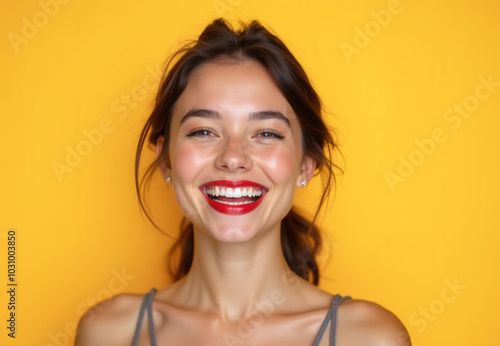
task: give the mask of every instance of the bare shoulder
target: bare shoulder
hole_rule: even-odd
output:
[[[381,306],[370,301],[354,299],[349,299],[342,303],[339,309],[339,315],[342,314],[342,318],[339,318],[339,324],[342,323],[343,327],[343,339],[347,341],[342,344],[355,345],[392,346],[410,346],[411,343],[409,335],[405,327],[395,314]],[[340,333],[340,324],[339,326],[339,335]]]
[[[127,345],[131,343],[143,296],[131,294],[121,294],[102,302],[89,309],[80,319],[78,326],[75,346],[96,346],[105,345],[109,346],[118,345]]]

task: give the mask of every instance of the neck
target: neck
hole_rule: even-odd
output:
[[[285,292],[286,276],[290,271],[282,253],[279,229],[268,233],[261,236],[269,239],[253,239],[247,242],[239,243],[226,243],[215,240],[201,231],[195,230],[195,244],[193,261],[191,269],[184,281],[190,297],[196,300],[196,306],[217,313],[223,319],[233,320],[246,317],[253,313],[260,303],[268,301],[272,296],[276,297]]]

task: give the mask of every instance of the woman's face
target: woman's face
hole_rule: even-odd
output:
[[[274,229],[279,230],[281,220],[290,210],[295,189],[303,179],[310,180],[316,166],[312,159],[303,157],[300,125],[292,109],[266,70],[256,62],[237,62],[219,61],[204,64],[191,73],[186,88],[176,103],[172,119],[169,151],[171,167],[163,173],[171,176],[177,201],[182,210],[198,229],[221,241],[232,242],[242,242]]]

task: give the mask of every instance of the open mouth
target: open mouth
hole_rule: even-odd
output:
[[[233,215],[239,215],[248,213],[256,209],[260,204],[264,198],[268,190],[263,186],[250,181],[242,180],[235,181],[229,180],[218,180],[204,184],[200,188],[208,203],[212,208],[221,213]]]
[[[221,203],[229,205],[239,205],[253,203],[260,199],[262,196],[262,187],[253,186],[237,187],[233,188],[224,186],[212,185],[206,185],[205,188],[205,192],[208,197],[212,200]]]

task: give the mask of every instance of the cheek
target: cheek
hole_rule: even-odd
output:
[[[275,146],[277,147],[272,147],[259,151],[258,158],[259,164],[270,178],[276,182],[282,183],[292,179],[290,183],[295,184],[295,178],[297,177],[298,169],[298,162],[296,153],[290,148],[282,146]]]
[[[210,159],[210,154],[198,147],[183,144],[179,144],[173,151],[172,156],[172,164],[173,174],[176,180],[190,181],[193,182],[198,172],[198,168],[205,166]]]
[[[171,153],[171,162],[173,182],[173,186],[176,200],[179,207],[187,218],[191,220],[195,220],[199,214],[200,209],[199,207],[203,201],[202,194],[193,194],[192,188],[196,182],[199,175],[211,160],[210,155],[199,147],[191,146],[184,143],[180,143],[174,147]]]

